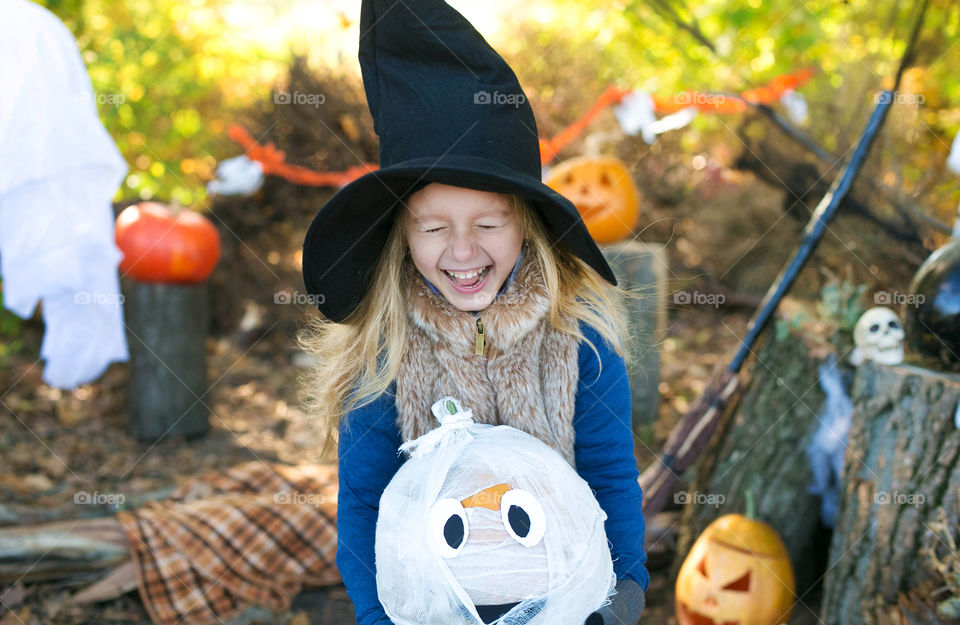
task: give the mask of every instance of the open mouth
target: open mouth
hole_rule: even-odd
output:
[[[485,624],[492,624],[520,603],[518,602],[493,605],[475,605],[477,613]]]
[[[444,273],[454,289],[461,293],[472,293],[482,289],[489,275],[491,266],[489,265],[481,268],[464,272],[458,271],[450,271],[444,270]]]
[[[683,602],[677,601],[679,621],[684,625],[739,625],[739,621],[717,621],[712,618],[696,612],[687,607]]]

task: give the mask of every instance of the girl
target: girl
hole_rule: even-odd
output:
[[[377,598],[374,540],[380,494],[403,462],[397,447],[434,427],[430,406],[442,396],[456,396],[479,422],[510,425],[538,437],[559,452],[589,484],[608,517],[605,526],[618,583],[611,604],[597,609],[588,624],[636,624],[648,585],[640,491],[631,430],[631,402],[620,337],[626,335],[620,288],[572,204],[540,182],[539,146],[533,114],[512,71],[464,18],[440,0],[364,0],[361,11],[360,57],[367,97],[380,140],[380,169],[346,186],[323,207],[310,226],[304,245],[304,283],[326,318],[315,321],[300,340],[318,363],[305,379],[309,407],[339,435],[338,565],[360,625],[390,624]]]

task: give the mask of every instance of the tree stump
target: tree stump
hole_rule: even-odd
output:
[[[666,320],[665,298],[667,261],[663,246],[635,241],[627,241],[603,246],[601,250],[614,272],[619,284],[642,294],[640,298],[629,298],[625,303],[629,319],[629,329],[631,336],[626,357],[632,400],[632,424],[635,433],[639,427],[655,423],[659,414],[659,344],[663,334]]]
[[[207,283],[186,285],[147,283],[125,280],[124,285],[127,338],[131,357],[127,401],[131,435],[143,442],[152,442],[175,436],[194,438],[204,434],[209,430],[208,411],[202,399],[207,390],[206,383]]]
[[[859,368],[852,393],[855,408],[846,455],[838,521],[833,538],[821,615],[826,625],[857,623],[867,625],[953,623],[936,615],[936,603],[951,598],[942,593],[946,580],[933,559],[946,559],[955,574],[960,571],[960,556],[952,545],[960,528],[960,435],[954,422],[960,399],[960,376],[905,365],[890,367],[868,363]],[[958,579],[946,584],[956,595]]]
[[[750,490],[755,498],[755,517],[772,525],[784,540],[794,567],[798,596],[802,596],[821,576],[825,562],[828,541],[820,521],[820,499],[809,491],[814,477],[805,451],[819,424],[818,415],[826,398],[819,384],[819,359],[812,356],[804,338],[787,332],[768,331],[758,349],[747,387],[737,408],[718,428],[696,471],[689,491],[677,492],[674,501],[685,506],[675,565],[677,571],[696,539],[711,522],[724,514],[745,512],[745,491]]]

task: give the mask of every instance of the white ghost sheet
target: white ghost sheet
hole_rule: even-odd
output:
[[[117,269],[121,255],[114,242],[112,197],[127,171],[125,162],[99,120],[96,101],[120,102],[122,94],[94,94],[76,43],[67,28],[49,11],[27,0],[9,0],[4,3],[4,19],[0,21],[0,129],[0,274],[3,280],[3,306],[22,317],[29,317],[41,300],[46,329],[40,355],[46,360],[43,379],[54,387],[71,388],[98,378],[110,362],[128,360]]]

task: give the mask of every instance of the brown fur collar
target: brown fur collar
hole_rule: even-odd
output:
[[[572,466],[574,436],[572,423],[578,374],[578,344],[576,338],[554,329],[549,319],[549,296],[543,276],[532,250],[525,249],[522,260],[506,290],[479,314],[485,333],[484,355],[475,355],[476,319],[473,313],[457,310],[441,296],[434,294],[411,261],[407,261],[403,281],[408,303],[408,345],[397,380],[398,425],[404,442],[418,437],[436,426],[429,407],[437,400],[448,395],[458,398],[464,407],[472,410],[475,421],[497,425],[506,424],[534,435],[558,451]]]

